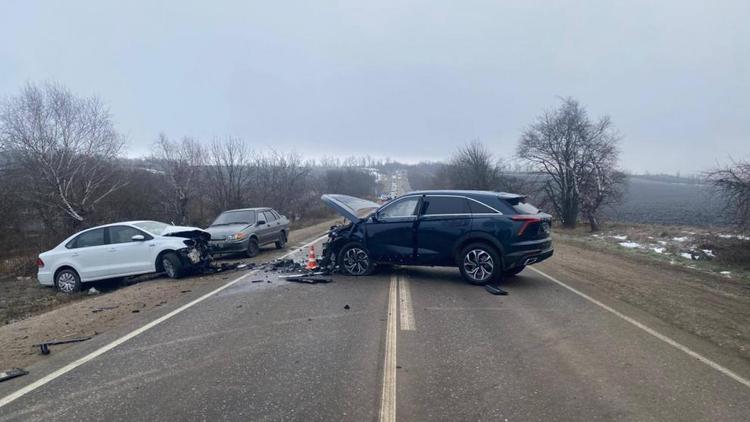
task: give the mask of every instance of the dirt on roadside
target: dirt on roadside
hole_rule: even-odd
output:
[[[188,302],[218,287],[224,282],[238,276],[239,272],[222,272],[214,274],[174,280],[158,276],[149,277],[145,280],[125,287],[97,283],[92,285],[101,290],[100,294],[88,295],[86,291],[72,296],[55,293],[53,289],[39,286],[34,278],[13,279],[0,282],[0,311],[5,312],[5,319],[11,309],[11,321],[0,327],[0,370],[16,367],[25,367],[44,357],[31,345],[39,342],[54,339],[94,336],[118,326],[124,325],[149,312],[156,313],[163,307],[173,308]],[[266,262],[283,255],[322,234],[340,220],[330,220],[294,230],[290,233],[288,246],[282,250],[277,250],[272,246],[263,248],[261,254],[254,258],[228,257],[220,262]],[[62,350],[70,345],[59,345],[54,350]]]
[[[555,236],[555,257],[547,262],[540,264],[538,268],[557,278],[576,281],[576,287],[625,302],[655,316],[665,322],[702,338],[742,358],[750,360],[750,284],[747,280],[728,278],[635,255],[606,249],[600,247]]]

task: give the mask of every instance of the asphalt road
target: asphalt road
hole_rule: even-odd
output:
[[[480,287],[463,284],[456,269],[397,268],[366,278],[337,277],[331,284],[305,285],[285,282],[253,283],[251,275],[0,407],[0,421],[31,420],[171,420],[354,420],[523,420],[749,421],[750,417],[750,387],[537,272],[527,270],[506,285],[509,296],[493,296]],[[129,329],[68,350],[34,371],[49,373],[129,333]],[[685,346],[719,362],[729,362],[733,373],[746,378],[750,370],[744,362],[726,360],[667,327],[657,327],[661,334],[689,343]],[[0,384],[0,399],[41,377],[31,375]],[[627,315],[639,321],[649,321],[638,315]],[[539,268],[554,268],[554,260]]]

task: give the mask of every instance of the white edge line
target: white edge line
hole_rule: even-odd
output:
[[[595,299],[580,291],[533,267],[528,267],[532,270],[583,298],[626,321],[681,351],[738,382],[750,388],[750,381],[727,368],[696,352],[683,345],[628,316]]]
[[[257,270],[253,270],[182,306],[113,341],[106,345],[73,362],[6,396],[0,399],[0,408],[1,408],[28,393],[71,371],[87,362],[92,360],[125,342],[152,328],[221,291],[233,285],[247,277],[257,273]],[[327,234],[315,239],[300,247],[284,255],[277,259],[283,259],[300,251],[309,246],[327,237]]]

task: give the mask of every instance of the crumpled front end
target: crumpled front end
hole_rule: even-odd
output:
[[[210,264],[212,259],[209,246],[210,234],[202,230],[193,230],[189,231],[184,231],[167,234],[165,236],[184,237],[183,243],[187,247],[177,250],[179,256],[183,264],[187,267],[195,269],[206,269]]]

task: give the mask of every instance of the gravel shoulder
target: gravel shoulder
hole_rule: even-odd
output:
[[[610,303],[623,302],[669,325],[676,327],[717,346],[731,356],[750,363],[750,283],[743,277],[730,278],[689,267],[671,264],[667,261],[615,248],[610,248],[563,233],[555,235],[555,254],[552,259],[537,266],[541,270],[562,280],[575,280],[573,286],[598,298],[606,298]]]
[[[162,276],[149,276],[143,281],[124,287],[96,284],[97,288],[102,290],[102,294],[88,295],[84,292],[71,297],[55,293],[52,289],[38,286],[35,279],[0,281],[5,306],[12,300],[20,302],[33,302],[21,319],[14,320],[0,327],[0,370],[16,367],[25,367],[43,358],[33,344],[46,340],[94,336],[127,324],[144,317],[155,317],[190,301],[218,287],[224,282],[236,278],[239,272],[232,271],[200,276],[194,276],[178,280],[172,280]],[[294,230],[290,233],[288,247],[278,251],[271,245],[263,248],[261,254],[254,258],[227,257],[219,262],[265,262],[279,257],[321,235],[339,220],[330,220]],[[62,345],[53,347],[59,352],[72,345]]]

